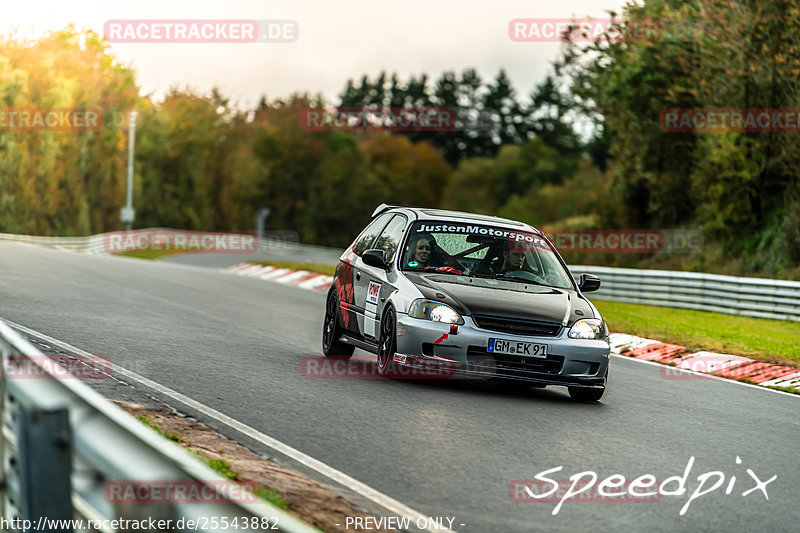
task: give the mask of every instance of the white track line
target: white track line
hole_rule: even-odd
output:
[[[279,452],[333,480],[381,506],[394,514],[408,519],[415,524],[418,518],[427,518],[427,516],[332,467],[239,421],[167,387],[114,364],[113,371],[163,394],[194,409],[219,422]],[[80,355],[89,357],[94,355],[85,351],[32,329],[2,318],[1,319],[9,325],[27,334]],[[456,533],[443,527],[442,528],[422,530],[434,533]]]

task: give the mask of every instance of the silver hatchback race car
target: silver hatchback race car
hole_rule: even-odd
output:
[[[410,370],[403,375],[464,375],[533,386],[566,385],[572,398],[581,401],[597,401],[603,395],[607,381],[610,349],[607,326],[596,308],[582,293],[599,289],[600,281],[595,275],[582,274],[576,283],[559,254],[542,232],[528,225],[501,218],[443,210],[380,205],[373,214],[373,220],[341,256],[327,300],[323,331],[323,353],[330,357],[349,358],[356,347],[378,354],[377,373],[391,378],[400,369]]]

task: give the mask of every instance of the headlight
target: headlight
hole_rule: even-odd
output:
[[[409,311],[409,317],[453,324],[464,324],[464,320],[453,308],[443,303],[432,300],[417,299],[413,302]]]
[[[568,337],[579,339],[603,339],[606,335],[606,329],[602,319],[582,319],[575,322],[568,333]]]

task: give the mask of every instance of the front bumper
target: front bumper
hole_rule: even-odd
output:
[[[431,377],[461,376],[493,379],[510,379],[534,383],[575,387],[605,387],[610,349],[608,340],[571,339],[567,336],[568,328],[562,328],[557,336],[523,336],[515,334],[478,328],[470,316],[464,316],[465,324],[458,326],[457,335],[450,334],[450,324],[412,318],[405,314],[397,314],[397,355],[394,364],[416,370],[416,374],[422,375],[427,368]],[[490,338],[547,344],[547,357],[538,357],[487,353],[488,342]]]

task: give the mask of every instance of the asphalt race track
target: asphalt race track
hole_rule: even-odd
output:
[[[615,356],[611,362],[610,387],[598,405],[571,402],[563,387],[510,393],[488,383],[463,381],[430,382],[365,379],[308,379],[301,374],[301,358],[319,354],[325,294],[224,273],[214,268],[73,253],[0,241],[0,316],[112,361],[298,449],[426,515],[456,517],[452,528],[460,532],[597,531],[796,531],[800,522],[798,450],[800,398],[724,381],[701,379],[664,379],[657,366]],[[626,502],[607,499],[594,503],[566,503],[554,517],[555,503],[517,503],[509,500],[509,483],[562,465],[564,470],[547,476],[559,480],[589,470],[601,479],[620,473],[628,480],[650,473],[659,480],[682,475],[691,456],[695,458],[683,496],[666,496],[655,502]],[[679,513],[699,484],[698,476],[713,470],[725,476],[718,489],[694,500],[682,517]],[[280,454],[194,412],[196,417],[264,455],[281,459]],[[766,488],[769,500],[758,489],[742,497],[755,483],[747,468],[762,481],[778,475]],[[389,514],[375,506],[367,509],[381,517]],[[736,479],[731,494],[724,494],[733,475]]]

